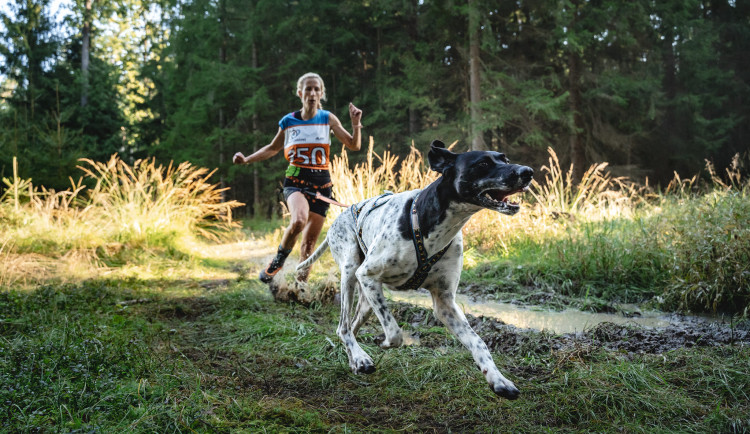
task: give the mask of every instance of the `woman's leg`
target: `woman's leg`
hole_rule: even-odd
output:
[[[282,240],[276,255],[268,266],[260,272],[260,280],[266,283],[270,283],[274,277],[282,267],[287,257],[290,253],[300,233],[302,233],[308,223],[309,209],[309,205],[303,193],[298,191],[293,193],[288,197],[287,202],[291,216],[291,220],[282,237]]]
[[[300,263],[306,259],[314,252],[317,241],[325,221],[325,217],[314,212],[310,212],[304,229],[302,233],[302,242],[300,250]],[[297,276],[297,279],[301,281],[306,281],[308,277],[310,268],[300,271]]]
[[[280,246],[286,249],[292,249],[296,242],[297,238],[303,231],[308,224],[308,219],[310,215],[316,215],[309,212],[309,205],[304,193],[298,191],[291,194],[287,199],[287,203],[291,216],[290,224],[284,232]]]

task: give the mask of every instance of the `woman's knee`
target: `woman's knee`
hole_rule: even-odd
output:
[[[295,192],[288,198],[288,204],[291,216],[291,219],[289,227],[294,234],[298,234],[303,231],[308,222],[309,214],[309,206],[305,197],[301,192]]]
[[[292,216],[292,218],[289,225],[290,229],[294,234],[298,234],[302,232],[306,226],[307,220],[306,216]]]

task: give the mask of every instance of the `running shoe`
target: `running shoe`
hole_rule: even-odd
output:
[[[290,250],[279,249],[277,254],[267,268],[260,271],[259,278],[262,282],[267,283],[271,282],[276,274],[281,270],[286,259],[290,252]]]

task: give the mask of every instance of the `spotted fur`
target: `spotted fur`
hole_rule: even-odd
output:
[[[525,190],[531,181],[534,171],[528,167],[511,164],[502,153],[474,151],[458,154],[446,150],[441,142],[434,141],[428,155],[432,169],[442,173],[441,177],[421,191],[416,206],[426,251],[430,256],[451,244],[441,259],[435,263],[422,286],[432,294],[435,315],[462,343],[472,354],[475,362],[496,394],[514,400],[520,394],[514,384],[500,373],[486,344],[473,330],[455,301],[463,260],[462,228],[473,214],[485,207],[512,216],[520,207],[504,201],[508,195]],[[343,212],[332,224],[323,243],[298,269],[308,268],[329,247],[341,273],[341,314],[337,332],[347,352],[350,368],[356,373],[371,373],[376,370],[372,359],[357,342],[355,334],[373,311],[384,330],[385,338],[380,347],[397,347],[404,343],[403,332],[387,307],[382,285],[395,289],[409,280],[417,268],[418,262],[409,224],[411,206],[420,189],[366,200],[356,205],[360,212]],[[360,295],[353,315],[354,298],[357,287]],[[358,233],[365,248],[360,245]],[[358,221],[357,216],[367,216]]]

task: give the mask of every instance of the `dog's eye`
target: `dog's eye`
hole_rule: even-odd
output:
[[[485,161],[479,161],[476,166],[481,169],[486,169],[489,165],[489,163]]]

